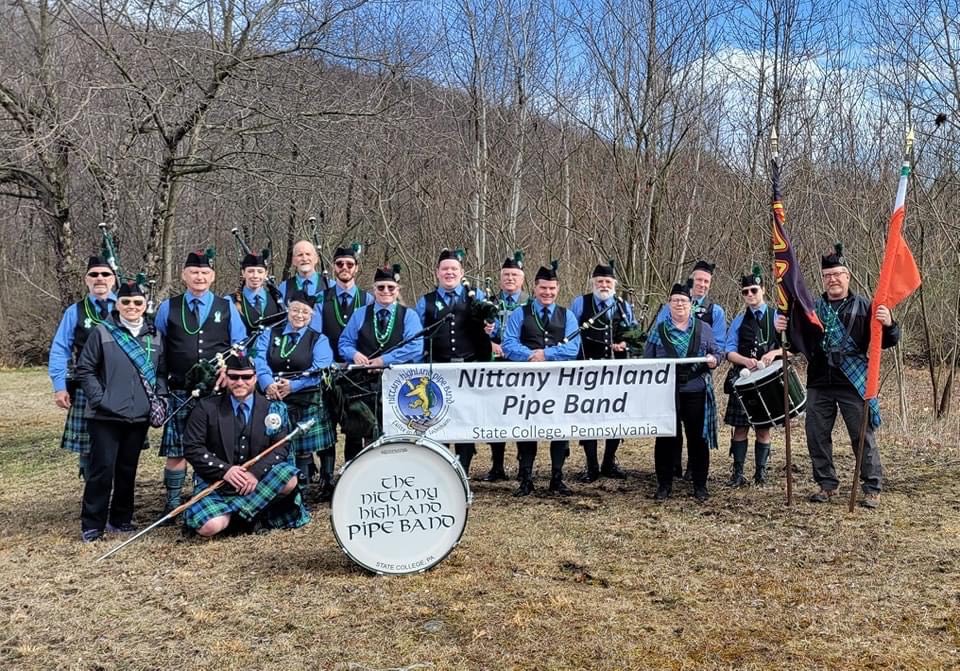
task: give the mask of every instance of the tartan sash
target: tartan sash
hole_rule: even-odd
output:
[[[866,355],[860,351],[849,332],[844,326],[836,313],[822,297],[817,299],[816,306],[816,311],[824,326],[824,332],[822,347],[827,354],[828,364],[831,363],[830,353],[835,352],[841,354],[839,368],[863,398],[866,391],[866,377],[868,364]],[[870,426],[877,429],[881,423],[878,398],[873,398],[869,400]]]
[[[157,377],[155,368],[150,358],[137,339],[133,337],[125,330],[118,327],[109,320],[106,320],[102,323],[123,351],[138,370],[145,380],[151,387],[155,387]]]

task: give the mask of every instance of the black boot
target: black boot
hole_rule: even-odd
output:
[[[481,479],[485,482],[494,482],[508,480],[504,467],[505,449],[505,444],[491,444],[491,453],[492,465],[490,470],[487,475]]]
[[[621,469],[616,461],[615,456],[619,441],[608,441],[604,451],[604,457],[600,472],[603,477],[618,479],[624,479],[627,477],[625,472]]]
[[[746,485],[747,481],[744,476],[744,466],[748,445],[746,440],[731,441],[730,453],[733,457],[733,468],[731,476],[726,484],[730,487],[742,487]]]
[[[335,456],[332,448],[324,452],[320,458],[321,466],[319,473],[320,477],[319,484],[319,502],[328,502],[332,499],[334,474],[334,462]]]
[[[754,483],[758,486],[762,486],[766,484],[767,462],[771,451],[771,447],[769,443],[763,443],[755,442],[755,458],[756,470],[754,476]]]
[[[476,451],[475,447],[471,444],[455,444],[455,450],[459,461],[468,480],[469,478],[470,466],[474,455]]]
[[[600,475],[600,469],[598,461],[598,450],[596,441],[584,441],[582,444],[585,456],[585,470],[578,476],[578,481],[582,483],[591,483],[599,479]]]
[[[572,490],[569,489],[563,481],[562,476],[562,469],[553,469],[549,487],[549,491],[555,494],[563,496],[568,496],[573,494]]]
[[[532,477],[532,470],[528,468],[521,466],[518,474],[519,486],[513,495],[518,497],[527,496],[534,492],[534,487]]]
[[[299,472],[299,484],[302,493],[305,497],[309,486],[311,473],[313,466],[313,461],[312,454],[308,455],[296,455],[296,466]]]

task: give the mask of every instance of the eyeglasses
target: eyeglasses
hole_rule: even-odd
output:
[[[356,267],[356,263],[352,261],[337,260],[334,263],[337,268],[348,268],[348,269]]]
[[[145,299],[139,298],[128,298],[124,297],[119,299],[118,302],[121,305],[126,306],[130,305],[138,307],[144,306],[146,302]]]
[[[748,287],[741,289],[742,296],[746,296],[760,293],[760,287]]]
[[[690,305],[691,302],[690,299],[684,298],[677,298],[673,299],[669,299],[669,303],[675,305]]]
[[[227,373],[226,376],[229,380],[234,381],[250,381],[255,377],[255,373],[246,373],[242,374],[236,373]]]
[[[398,291],[399,287],[398,285],[375,285],[374,288],[377,292],[392,293]]]
[[[97,272],[88,272],[86,277],[93,278],[103,278],[112,277],[113,273],[110,271],[105,271]]]
[[[307,308],[288,308],[288,314],[297,315],[310,315],[313,311]]]
[[[838,279],[843,276],[847,274],[847,271],[837,271],[835,272],[826,272],[822,273],[823,280],[829,280]]]

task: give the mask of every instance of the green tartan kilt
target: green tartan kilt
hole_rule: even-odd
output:
[[[164,426],[159,455],[171,458],[180,458],[184,456],[183,435],[188,418],[194,404],[190,403],[183,407],[180,407],[189,396],[188,392],[181,390],[170,390],[167,402],[168,417],[177,407],[181,409]]]
[[[724,417],[725,424],[735,427],[747,427],[751,426],[748,416],[739,398],[734,394],[728,394],[728,402]]]
[[[87,420],[84,416],[87,402],[85,392],[78,384],[71,394],[71,406],[68,410],[61,442],[61,448],[82,455],[89,455],[91,443],[88,431]]]
[[[316,420],[315,424],[307,431],[298,433],[291,441],[290,452],[297,456],[306,456],[329,449],[335,445],[336,437],[324,400],[322,392],[316,391],[300,394],[292,394],[285,399],[289,418],[292,425],[312,419]]]
[[[189,528],[198,529],[213,518],[229,514],[236,514],[246,521],[251,521],[259,515],[263,515],[263,520],[269,528],[298,528],[308,523],[311,518],[309,513],[303,504],[299,489],[295,489],[293,504],[279,509],[271,509],[270,504],[280,495],[280,491],[289,480],[297,475],[296,467],[288,462],[282,462],[273,466],[250,494],[243,496],[236,493],[225,492],[221,489],[213,492],[189,507],[184,514],[184,522]],[[194,488],[198,492],[210,485],[195,475]]]

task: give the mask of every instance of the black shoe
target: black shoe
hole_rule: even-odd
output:
[[[533,480],[525,479],[520,481],[518,489],[514,492],[513,496],[519,497],[531,495],[534,491]]]
[[[702,503],[706,502],[709,498],[709,492],[705,486],[699,486],[694,488],[694,497],[698,502]]]
[[[735,467],[729,479],[726,484],[729,487],[736,488],[745,487],[748,483],[744,476],[742,467],[738,469]]]
[[[692,481],[692,474],[689,468],[689,466],[684,472],[682,476],[682,479],[689,482]]]
[[[670,497],[671,493],[671,489],[666,487],[658,487],[654,496],[654,500],[660,502],[664,501]]]
[[[600,477],[600,471],[592,469],[587,469],[578,476],[577,481],[581,483],[591,483],[597,481]]]
[[[604,477],[615,479],[625,479],[627,476],[626,472],[622,470],[616,462],[609,465],[604,465],[601,469],[600,473]]]
[[[482,482],[495,482],[508,480],[508,476],[503,469],[492,468],[487,475],[482,478]]]
[[[319,491],[318,502],[325,503],[330,502],[332,499],[334,487],[328,480],[324,480],[319,487]]]
[[[573,491],[559,478],[553,478],[550,483],[549,490],[552,493],[562,496],[569,496],[573,494]]]
[[[759,487],[763,487],[767,482],[766,477],[766,471],[765,469],[755,473],[754,478],[754,482],[755,486]]]

